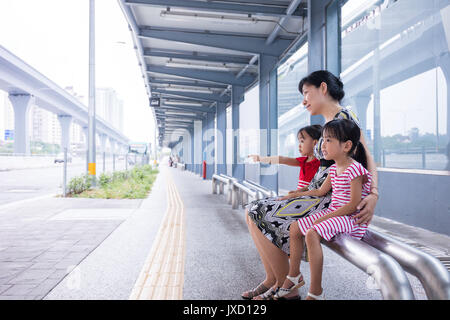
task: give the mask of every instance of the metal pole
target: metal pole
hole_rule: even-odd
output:
[[[113,172],[115,172],[115,154],[113,154]]]
[[[64,151],[64,157],[63,174],[63,197],[66,197],[66,193],[67,175],[67,149],[65,146]]]
[[[95,134],[96,130],[95,125],[95,0],[90,0],[89,19],[89,90],[88,121],[88,174],[92,179],[92,185],[95,186],[96,168],[96,147]]]

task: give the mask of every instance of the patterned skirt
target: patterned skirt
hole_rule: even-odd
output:
[[[325,209],[331,204],[331,193],[323,197],[314,197],[306,196],[284,200],[276,200],[280,197],[265,198],[251,202],[247,205],[248,214],[263,234],[267,238],[276,246],[289,255],[289,234],[290,224],[300,218],[309,216]]]

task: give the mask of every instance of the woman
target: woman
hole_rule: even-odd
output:
[[[244,299],[272,299],[274,295],[283,284],[287,286],[285,282],[289,269],[289,226],[293,221],[327,208],[331,201],[331,194],[321,197],[298,197],[297,193],[291,193],[281,198],[268,198],[254,201],[247,206],[246,213],[246,218],[249,230],[257,249],[266,272],[266,279],[255,288],[242,294]],[[303,104],[311,115],[322,115],[326,122],[339,118],[350,119],[359,125],[356,115],[348,108],[341,107],[340,102],[344,96],[343,85],[339,78],[327,71],[321,70],[312,73],[299,82],[299,91],[304,95]],[[372,183],[370,194],[361,201],[357,208],[360,212],[356,217],[358,223],[370,223],[373,216],[378,197],[376,164],[368,151],[367,151],[368,169],[372,176]],[[334,162],[325,160],[321,151],[322,139],[315,146],[315,157],[321,161],[318,171],[308,186],[309,190],[318,189],[327,177],[329,168]],[[361,141],[366,150],[369,150],[362,133]]]

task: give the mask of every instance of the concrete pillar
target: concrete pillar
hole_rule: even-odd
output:
[[[15,120],[14,135],[14,153],[30,155],[30,142],[29,121],[29,117],[30,107],[34,102],[34,97],[28,94],[9,94],[9,99],[12,105],[14,112]]]
[[[101,154],[106,153],[107,149],[106,151],[106,145],[107,135],[105,134],[99,134],[100,140]]]
[[[203,148],[202,135],[203,137],[202,130],[203,123],[201,120],[197,120],[195,121],[194,122],[194,170],[195,173],[200,175],[201,174],[202,152]]]
[[[372,139],[373,134],[371,134],[370,138],[367,134],[367,113],[368,105],[371,99],[370,93],[366,94],[362,93],[357,95],[350,98],[353,104],[352,106],[353,106],[357,114],[360,124],[362,130],[365,135],[367,142],[369,142],[368,140]]]
[[[227,170],[226,165],[226,103],[217,103],[216,109],[217,123],[216,134],[217,148],[216,152],[217,156],[217,174],[226,174]]]
[[[259,93],[260,135],[259,144],[260,150],[259,154],[262,156],[268,156],[277,155],[278,151],[277,136],[278,121],[277,90],[277,70],[276,66],[279,58],[272,56],[260,55],[259,62]],[[261,164],[260,165],[260,179],[259,183],[263,186],[278,193],[278,174],[276,165]]]
[[[109,138],[110,150],[110,152],[114,154],[115,153],[121,152],[120,151],[120,147],[117,151],[116,142],[113,138]]]
[[[58,119],[61,127],[61,149],[63,152],[66,147],[68,152],[70,151],[70,129],[72,121],[72,116],[68,115],[58,115]]]
[[[208,113],[205,118],[202,122],[202,135],[203,135],[202,139],[203,149],[202,147],[203,152],[202,161],[206,161],[206,179],[211,179],[214,173],[215,165],[215,134],[214,121],[215,115],[212,113]]]
[[[446,83],[447,93],[447,127],[446,129],[447,135],[450,135],[450,53],[447,52],[446,54],[439,57],[438,61],[438,65],[441,69],[444,75]],[[443,84],[438,84],[441,85]]]
[[[238,86],[232,86],[231,94],[232,122],[232,176],[237,179],[241,181],[245,179],[245,169],[244,164],[239,161],[238,155],[240,152],[240,136],[239,132],[240,128],[239,120],[240,122],[239,108],[240,104],[244,99],[245,88]]]
[[[192,172],[195,172],[195,136],[194,127],[191,127],[187,130],[189,130],[190,142],[190,160],[187,166],[187,169]]]

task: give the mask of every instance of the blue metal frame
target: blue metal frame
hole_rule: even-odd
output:
[[[213,11],[241,14],[250,14],[268,16],[282,17],[286,16],[286,7],[280,6],[275,6],[272,1],[272,6],[253,4],[239,4],[220,2],[212,2],[206,1],[206,2],[187,0],[126,0],[125,3],[131,5],[149,5],[167,7],[185,8],[190,9]],[[291,13],[295,16],[301,16],[303,10],[299,9]]]
[[[279,37],[270,44],[266,44],[266,38],[247,34],[233,33],[205,32],[193,29],[187,29],[167,28],[163,29],[154,27],[147,26],[140,28],[139,35],[141,37],[153,38],[180,42],[231,50],[235,50],[243,52],[247,52],[255,54],[263,54],[275,56],[280,56],[292,42],[292,38],[286,39],[286,37]]]
[[[229,101],[229,97],[227,96],[222,96],[218,94],[211,94],[195,92],[175,91],[171,91],[163,90],[155,88],[151,88],[152,92],[154,92],[169,96],[175,96],[186,97],[199,100],[218,102],[223,102],[225,103]]]
[[[238,78],[231,72],[215,71],[197,70],[186,68],[180,68],[160,66],[147,65],[147,71],[165,74],[206,81],[210,81],[220,83],[231,84],[229,85],[247,86],[255,81],[255,77],[248,75],[244,75]]]
[[[179,59],[193,60],[213,62],[243,64],[245,65],[249,63],[250,58],[243,56],[238,56],[219,54],[214,54],[198,52],[194,51],[172,50],[151,48],[144,48],[144,56],[149,57],[161,57]]]

